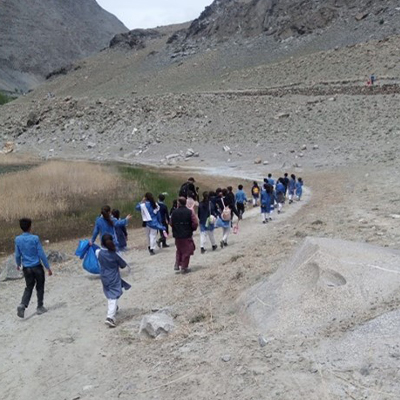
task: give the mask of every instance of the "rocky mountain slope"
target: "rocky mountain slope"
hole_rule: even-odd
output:
[[[0,2],[0,89],[12,92],[21,90],[25,91],[37,85],[52,71],[76,60],[90,55],[106,47],[114,35],[127,30],[125,26],[114,16],[102,9],[95,0],[31,0],[28,7],[27,2],[20,0],[5,0]]]

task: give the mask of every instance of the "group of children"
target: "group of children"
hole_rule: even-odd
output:
[[[194,178],[189,178],[188,182],[182,186],[178,196],[187,198],[186,206],[197,217],[200,228],[200,246],[202,254],[206,253],[206,241],[210,241],[212,252],[218,248],[214,233],[215,229],[222,228],[222,235],[219,244],[222,249],[228,245],[228,239],[232,229],[237,232],[239,222],[245,212],[248,200],[242,184],[234,194],[232,186],[204,192],[199,200],[198,189],[194,185]],[[128,236],[126,228],[132,216],[130,214],[121,220],[119,210],[113,210],[108,205],[101,208],[101,214],[96,220],[90,244],[94,244],[99,235],[101,239],[101,248],[95,251],[100,267],[100,274],[104,293],[108,301],[108,309],[106,322],[111,328],[116,326],[115,317],[118,310],[118,300],[122,293],[122,289],[128,290],[131,286],[120,278],[120,268],[129,267],[119,252],[126,249]],[[33,289],[36,285],[38,300],[37,314],[41,314],[47,311],[43,304],[44,286],[45,280],[44,267],[52,275],[49,264],[38,237],[31,234],[32,221],[26,218],[19,220],[23,234],[15,238],[15,256],[18,269],[22,267],[27,286],[20,304],[17,308],[17,315],[22,318],[29,304]],[[266,223],[271,220],[275,208],[280,212],[287,198],[291,204],[295,198],[299,201],[302,195],[303,180],[292,174],[289,178],[287,173],[275,182],[270,173],[261,186],[255,181],[251,190],[253,207],[261,206],[262,223]],[[171,216],[178,206],[176,199],[170,211],[165,203],[165,194],[159,194],[157,203],[151,193],[146,193],[141,202],[137,204],[135,210],[140,211],[148,242],[149,255],[155,255],[156,247],[169,247],[167,241]],[[233,226],[234,215],[239,221]]]

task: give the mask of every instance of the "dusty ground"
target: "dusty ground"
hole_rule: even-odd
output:
[[[172,269],[174,258],[174,248],[166,249],[150,259],[144,248],[143,233],[139,231],[130,239],[135,248],[126,254],[135,272],[126,278],[134,287],[122,297],[118,328],[111,330],[104,325],[106,303],[99,280],[84,273],[76,259],[54,268],[55,275],[47,280],[46,303],[50,311],[42,316],[35,315],[33,306],[29,309],[25,320],[17,319],[15,309],[24,287],[23,281],[2,283],[0,305],[4,311],[1,316],[2,363],[0,377],[4,399],[104,399],[109,398],[162,399],[345,399],[390,399],[399,397],[398,387],[393,379],[398,371],[377,375],[378,379],[367,379],[360,372],[329,365],[316,368],[312,348],[323,342],[324,336],[304,343],[291,336],[274,338],[250,325],[240,310],[239,298],[244,291],[271,274],[286,261],[305,236],[324,236],[361,241],[398,248],[400,235],[393,216],[398,210],[400,197],[396,184],[398,171],[389,169],[378,171],[366,168],[341,169],[331,172],[302,171],[307,187],[303,202],[285,207],[285,212],[269,225],[261,225],[258,210],[248,212],[237,236],[232,235],[229,248],[204,255],[196,253],[192,263],[193,273],[187,276],[175,275]],[[165,340],[140,339],[138,332],[141,318],[154,308],[171,307],[177,330]],[[260,333],[270,342],[261,348],[257,339]],[[221,356],[230,355],[230,362],[222,361]],[[65,249],[74,250],[72,244],[65,244]],[[335,391],[326,390],[334,383]],[[243,176],[247,171],[235,171]]]

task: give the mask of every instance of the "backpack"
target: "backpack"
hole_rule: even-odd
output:
[[[225,206],[223,199],[221,199],[224,208],[221,214],[221,219],[226,222],[231,220],[232,213],[230,208],[228,207],[230,206]]]
[[[189,187],[189,183],[187,182],[183,184],[180,189],[179,194],[180,197],[184,197],[186,198],[188,197]]]
[[[255,186],[254,188],[253,186],[253,195],[258,195],[259,193],[259,187]]]

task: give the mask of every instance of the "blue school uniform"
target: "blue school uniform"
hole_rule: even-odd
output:
[[[242,190],[238,190],[235,195],[235,197],[236,203],[241,204],[245,204],[247,202],[247,198],[246,193]]]
[[[271,209],[271,204],[273,199],[273,195],[268,193],[266,190],[262,190],[261,193],[261,213],[270,213]]]
[[[100,239],[106,234],[110,234],[113,238],[115,244],[119,249],[120,245],[116,232],[116,227],[121,226],[127,226],[129,220],[125,219],[119,219],[121,220],[112,219],[112,225],[102,217],[104,216],[99,216],[96,220],[91,241],[95,243],[98,235],[100,234]]]
[[[126,227],[127,226],[118,224],[116,223],[121,220],[114,218],[113,219],[115,225],[115,229],[116,235],[118,242],[119,246],[119,249],[125,249],[127,246],[127,232]]]
[[[146,226],[147,226],[152,229],[165,231],[166,227],[162,224],[161,219],[160,212],[154,210],[150,202],[146,200],[145,204],[151,218],[151,221],[146,221]],[[143,203],[138,203],[135,208],[137,211],[141,211],[141,204]]]
[[[21,265],[25,268],[31,268],[39,266],[42,262],[45,268],[48,269],[50,268],[48,261],[41,244],[39,237],[28,232],[23,233],[15,238],[15,258],[16,264],[19,268]]]
[[[114,300],[118,299],[123,293],[122,289],[129,290],[132,286],[126,282],[121,278],[120,273],[120,268],[125,268],[128,264],[115,252],[104,249],[101,249],[98,254],[98,258],[100,266],[100,275],[103,287],[103,291],[107,299]]]
[[[296,184],[296,195],[299,199],[301,198],[303,189],[302,190],[303,182],[298,181]]]
[[[291,178],[289,181],[289,183],[288,190],[290,195],[294,195],[294,194],[296,187],[296,180]]]

